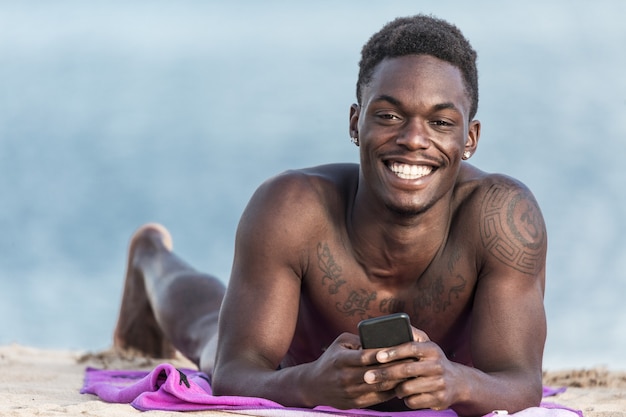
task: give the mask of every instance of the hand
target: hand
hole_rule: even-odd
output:
[[[359,337],[353,334],[345,333],[337,338],[313,364],[309,372],[311,387],[311,392],[315,392],[316,396],[313,403],[327,405],[341,409],[364,408],[396,398],[396,392],[394,391],[399,381],[395,380],[388,380],[371,383],[366,382],[364,376],[369,366],[376,366],[379,370],[380,364],[376,357],[377,350],[361,350]]]
[[[456,393],[458,377],[457,366],[448,360],[440,347],[430,340],[424,332],[414,329],[414,341],[390,348],[380,349],[376,354],[376,360],[382,364],[390,364],[386,367],[368,370],[364,375],[364,379],[367,383],[377,385],[390,381],[400,381],[394,390],[397,397],[403,399],[406,406],[412,409],[432,408],[436,410],[447,409],[453,404],[456,397]]]

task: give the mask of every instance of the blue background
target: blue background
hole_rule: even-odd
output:
[[[228,280],[236,225],[245,205],[258,183],[282,170],[330,162],[357,161],[357,150],[348,140],[348,109],[353,100],[360,48],[369,36],[394,17],[422,12],[435,14],[458,25],[478,50],[481,97],[478,115],[483,127],[479,150],[471,162],[484,170],[509,174],[525,182],[534,192],[544,212],[549,232],[548,276],[546,298],[549,328],[544,367],[549,369],[601,365],[626,369],[626,310],[623,299],[626,288],[626,198],[623,191],[626,178],[626,54],[625,1],[409,1],[223,2],[177,1],[94,1],[0,1],[0,343],[18,343],[48,348],[97,349],[108,348],[120,301],[128,237],[143,222],[160,221],[172,230],[176,250],[196,267]]]

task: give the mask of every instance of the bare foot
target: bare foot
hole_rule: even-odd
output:
[[[138,267],[139,261],[143,258],[156,255],[160,250],[172,251],[172,241],[171,236],[165,227],[158,224],[146,224],[138,229],[132,236],[130,243],[124,290],[118,321],[114,333],[114,347],[122,349],[135,349],[148,356],[158,358],[172,358],[175,354],[175,350],[164,334],[157,322],[146,292],[143,274]]]

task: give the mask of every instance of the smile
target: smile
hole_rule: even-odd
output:
[[[430,174],[433,170],[433,166],[419,165],[404,164],[402,163],[394,162],[389,165],[390,170],[397,176],[402,179],[406,179],[411,180],[418,179],[425,176]]]

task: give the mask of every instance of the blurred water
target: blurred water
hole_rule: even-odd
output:
[[[0,1],[0,306],[0,343],[14,342],[52,348],[97,349],[108,347],[119,304],[127,241],[131,231],[146,221],[159,221],[171,228],[177,250],[197,267],[228,280],[236,222],[252,192],[262,180],[285,169],[339,161],[357,161],[356,149],[348,143],[348,106],[353,102],[359,49],[371,34],[394,17],[422,12],[432,13],[458,24],[479,52],[481,99],[478,116],[483,123],[481,147],[472,161],[484,170],[508,173],[530,185],[543,209],[550,233],[546,303],[550,328],[545,360],[547,368],[580,367],[602,364],[625,369],[626,311],[622,298],[626,288],[626,198],[623,192],[626,175],[626,76],[626,29],[622,24],[626,3],[616,1],[561,1],[509,4],[493,1],[386,2],[383,10],[375,2],[237,2],[183,1],[175,2],[146,1],[94,3],[74,1]]]

